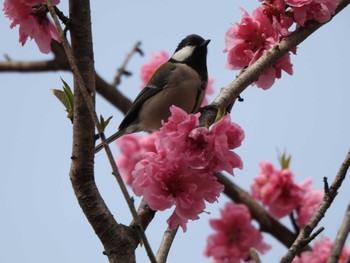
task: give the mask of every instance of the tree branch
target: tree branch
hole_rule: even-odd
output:
[[[3,72],[37,72],[54,71],[63,70],[63,69],[62,65],[59,65],[55,59],[54,60],[40,61],[27,61],[29,62],[23,61],[5,61],[0,63],[0,71]]]
[[[70,177],[74,191],[80,206],[103,245],[110,262],[118,262],[125,260],[124,262],[135,262],[134,247],[129,245],[121,248],[120,244],[127,244],[134,243],[138,238],[136,232],[124,226],[120,225],[116,222],[101,196],[94,180],[94,133],[95,127],[91,111],[93,107],[95,95],[95,79],[93,57],[90,14],[90,8],[89,1],[81,1],[70,1],[70,11],[73,22],[71,28],[72,52],[61,30],[59,32],[73,72],[74,78],[74,112],[73,135],[73,147]],[[54,12],[50,0],[46,1],[57,28],[61,27]]]
[[[112,167],[114,175],[121,189],[133,217],[137,224],[137,232],[141,237],[151,262],[156,262],[155,258],[149,244],[133,204],[132,200],[120,175],[98,119],[97,115],[94,108],[95,85],[92,43],[90,11],[89,1],[79,0],[70,0],[70,16],[73,18],[70,29],[72,42],[72,49],[71,49],[59,22],[50,0],[46,0],[49,10],[57,28],[65,51],[74,76],[74,84],[75,95],[79,98],[74,100],[79,102],[80,109],[74,103],[74,116],[73,135],[73,154],[71,170],[71,174],[74,190],[78,192],[83,185],[84,181],[77,180],[77,185],[74,179],[79,179],[76,175],[76,166],[87,164],[83,161],[89,161],[88,163],[92,168],[91,174],[93,179],[94,147],[94,136],[87,132],[90,144],[85,144],[80,142],[80,137],[74,135],[84,133],[84,125],[94,134],[94,126],[96,127],[106,151],[108,159]],[[139,243],[138,237],[134,235],[126,235],[119,229],[126,229],[131,232],[131,228],[121,225],[117,225],[106,205],[102,211],[106,217],[111,217],[108,222],[112,223],[111,227],[115,229],[113,237],[102,235],[109,226],[102,226],[103,233],[95,231],[101,227],[93,216],[94,209],[90,210],[89,204],[86,204],[85,199],[80,199],[80,195],[76,195],[87,218],[106,249],[106,254],[111,262],[135,262],[135,249]],[[85,157],[91,157],[87,160],[79,160],[75,162],[74,150],[77,148],[78,152],[84,149]],[[80,117],[78,124],[76,124],[75,115]],[[81,115],[88,116],[88,118],[81,118]],[[96,201],[103,202],[102,197]],[[120,245],[128,247],[123,249]],[[93,180],[92,184],[97,188]],[[91,187],[90,190],[95,190]]]
[[[344,216],[343,221],[340,228],[339,229],[335,240],[332,246],[332,249],[331,254],[327,261],[327,263],[337,263],[346,240],[348,235],[350,231],[350,203]]]
[[[319,206],[317,212],[313,216],[307,225],[302,228],[297,238],[293,244],[289,249],[286,255],[282,258],[280,262],[285,263],[291,262],[293,259],[310,240],[309,239],[312,232],[320,221],[324,216],[327,210],[330,206],[334,200],[341,185],[345,177],[350,165],[350,150],[349,150],[331,186],[327,192],[326,192],[322,202]]]
[[[135,53],[140,53],[138,54],[143,55],[143,53],[140,48],[141,42],[137,42],[133,47],[129,53],[127,53],[126,57],[120,68],[118,68],[117,73],[112,84],[112,87],[115,87],[119,85],[121,80],[121,76],[123,75],[127,75],[127,77],[129,73],[127,73],[126,67],[131,58]]]

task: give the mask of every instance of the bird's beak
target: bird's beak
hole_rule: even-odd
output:
[[[211,40],[209,39],[207,40],[205,40],[201,45],[201,46],[206,47],[209,43]]]

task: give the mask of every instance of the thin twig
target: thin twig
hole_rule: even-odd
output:
[[[91,99],[90,95],[86,89],[85,84],[77,66],[75,63],[72,51],[70,46],[65,36],[54,10],[50,0],[46,0],[47,5],[60,35],[62,43],[72,70],[82,94],[91,116],[98,131],[106,152],[109,161],[113,171],[112,175],[113,174],[117,180],[134,220],[137,222],[138,230],[151,262],[157,263],[146,236],[135,208],[132,200],[128,192],[120,174],[117,167],[112,154],[105,137],[102,128],[95,111],[93,103]]]
[[[307,241],[311,234],[325,214],[327,210],[330,206],[334,200],[337,194],[338,190],[342,184],[350,165],[350,150],[349,150],[331,186],[327,192],[326,192],[322,202],[319,206],[317,212],[313,216],[307,225],[302,228],[297,238],[284,257],[279,261],[282,263],[288,263],[292,261],[295,256],[299,253],[305,244],[307,244]]]
[[[337,235],[333,244],[331,254],[327,261],[327,263],[337,263],[341,253],[343,247],[348,235],[350,231],[350,204],[349,204],[343,219],[343,221],[338,231]]]
[[[328,178],[327,177],[323,177],[324,187],[324,192],[327,193],[329,189]]]
[[[178,226],[176,229],[172,230],[171,231],[168,227],[167,229],[164,233],[163,238],[159,247],[157,254],[157,262],[160,263],[164,263],[167,261],[167,257],[174,239],[178,230]]]
[[[134,54],[137,53],[141,55],[143,55],[143,53],[140,48],[141,42],[137,42],[126,56],[126,57],[120,68],[118,68],[117,73],[112,84],[112,87],[116,87],[120,84],[121,78],[121,76],[126,74],[129,75],[128,71],[126,71],[126,67],[128,63]]]
[[[305,240],[305,244],[304,246],[308,244],[313,240],[321,233],[323,232],[325,228],[323,227],[321,227],[317,230],[307,238]]]
[[[261,263],[261,261],[258,253],[256,249],[252,247],[249,250],[249,255],[252,261],[253,259],[254,263]]]
[[[291,222],[293,227],[296,234],[299,234],[300,229],[299,226],[296,221],[294,212],[292,211],[289,216]]]

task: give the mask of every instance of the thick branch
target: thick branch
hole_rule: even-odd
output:
[[[99,193],[94,180],[94,144],[95,146],[94,134],[96,117],[90,111],[94,111],[95,89],[95,80],[91,30],[90,9],[89,1],[78,0],[76,1],[70,1],[70,17],[73,19],[71,25],[72,52],[63,34],[62,30],[59,30],[63,45],[64,45],[74,76],[74,112],[73,135],[73,149],[70,176],[73,188],[79,203],[85,215],[105,248],[105,252],[111,262],[135,262],[135,255],[134,251],[138,242],[138,234],[130,228],[117,223],[110,212]],[[51,2],[47,1],[48,6],[55,22],[56,26],[61,29],[52,7]]]
[[[253,218],[259,223],[261,231],[269,233],[273,236],[288,248],[292,245],[297,236],[297,235],[293,233],[278,221],[273,218],[266,212],[264,208],[259,205],[248,193],[236,185],[230,180],[222,174],[218,173],[216,176],[219,182],[225,185],[224,193],[236,203],[241,203],[247,206]]]
[[[56,71],[65,69],[61,66],[63,65],[58,64],[56,60],[38,61],[13,61],[9,60],[11,61],[5,61],[0,63],[0,71],[3,72],[37,72]]]
[[[350,150],[349,150],[331,186],[325,194],[324,198],[317,211],[313,216],[308,224],[302,228],[297,238],[286,254],[281,260],[280,262],[285,263],[290,263],[293,259],[310,240],[309,238],[312,232],[316,227],[320,221],[324,216],[327,210],[330,206],[334,200],[341,185],[345,177],[350,165]]]
[[[52,17],[59,32],[64,50],[74,75],[75,90],[79,91],[80,98],[82,105],[84,102],[85,112],[89,114],[90,127],[92,123],[97,129],[107,154],[108,159],[112,167],[115,176],[134,219],[137,223],[137,230],[143,242],[151,262],[156,262],[155,258],[151,249],[136,211],[134,207],[133,202],[120,175],[112,154],[105,137],[94,108],[95,97],[94,86],[89,86],[85,84],[85,78],[95,81],[93,67],[93,57],[90,14],[90,8],[89,4],[85,6],[82,1],[70,1],[70,10],[74,18],[72,21],[75,31],[71,27],[72,49],[71,49],[52,6],[50,0],[45,0],[48,6]],[[111,243],[111,238],[104,240],[99,236],[104,246],[110,248],[106,253],[109,258],[110,262],[135,262],[135,256],[134,251],[138,244],[139,239],[128,235],[122,235],[122,231],[116,231],[115,238],[126,242],[127,249],[126,250],[119,246],[115,249],[115,245],[126,245],[120,242],[115,243]],[[92,215],[87,207],[82,207],[84,212],[88,219]],[[76,44],[82,41],[84,44],[85,50],[81,48]],[[95,229],[96,226],[92,224],[94,220],[90,222]],[[89,65],[92,66],[92,70],[89,70]],[[85,9],[80,9],[82,4]],[[77,34],[76,39],[74,39],[74,34]],[[132,228],[124,227],[131,231]],[[88,154],[90,154],[90,148],[88,148]],[[79,60],[74,60],[77,56]],[[89,164],[93,166],[93,161]],[[79,20],[79,23],[73,23]],[[83,39],[87,39],[86,43]],[[94,143],[92,148],[94,150]],[[76,109],[74,104],[74,110]]]

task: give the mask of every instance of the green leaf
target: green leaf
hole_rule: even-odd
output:
[[[61,80],[63,83],[63,88],[65,95],[66,93],[66,99],[67,97],[68,104],[66,105],[65,106],[67,110],[67,112],[72,113],[73,113],[74,107],[74,95],[71,89],[67,83],[61,78]]]
[[[51,91],[56,97],[64,106],[68,114],[68,118],[73,119],[74,101],[74,95],[71,89],[67,83],[61,78],[61,80],[63,84],[63,90],[53,89],[51,89]]]
[[[279,161],[282,169],[289,169],[290,164],[291,160],[291,155],[288,155],[285,151],[283,154],[279,156]]]
[[[68,108],[70,108],[70,104],[69,100],[66,95],[64,91],[55,89],[51,89],[51,91],[56,97],[65,107],[68,113],[67,107]]]
[[[113,116],[108,117],[105,121],[104,117],[101,115],[100,116],[100,121],[103,132],[107,126],[112,118]]]
[[[225,109],[223,109],[219,108],[217,112],[216,118],[214,122],[215,123],[221,120],[227,113]]]

